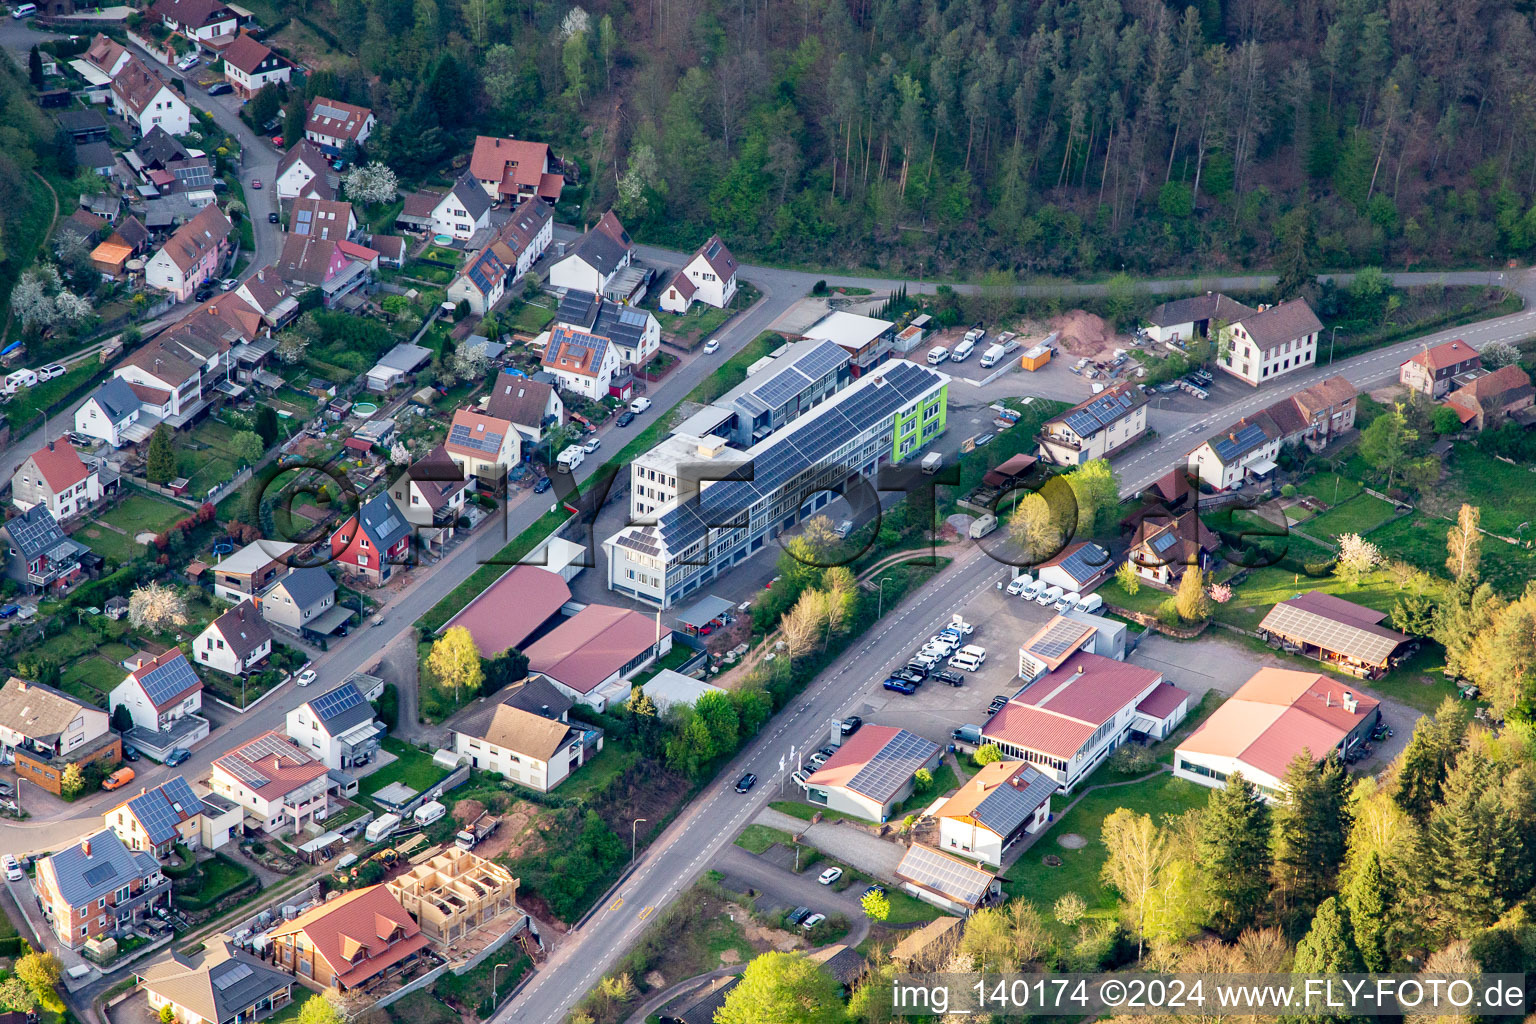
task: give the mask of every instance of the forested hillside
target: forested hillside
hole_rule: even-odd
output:
[[[1536,248],[1532,10],[1505,0],[1205,0],[1187,9],[1146,0],[650,0],[625,3],[561,0],[326,0],[303,4],[305,16],[339,42],[342,88],[384,112],[383,155],[408,175],[439,166],[481,129],[547,139],[582,166],[587,220],[615,201],[642,238],[694,245],[712,228],[757,258],[907,270],[1000,269],[1036,273],[1268,266],[1289,257],[1315,265],[1483,266]]]

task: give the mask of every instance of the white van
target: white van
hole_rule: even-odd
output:
[[[966,645],[949,660],[949,665],[962,671],[973,672],[977,670],[984,664],[987,653],[985,649],[977,645]]]
[[[427,803],[416,809],[412,816],[415,823],[422,826],[430,825],[443,817],[446,812],[446,806],[435,800]]]
[[[37,6],[33,3],[27,3],[19,6],[13,11],[12,15],[13,19],[22,19],[37,14]]]
[[[1005,357],[1005,350],[1003,346],[999,344],[994,344],[987,349],[983,354],[980,361],[981,368],[989,368],[995,365]]]
[[[1020,596],[1031,585],[1036,581],[1027,573],[1021,575],[1008,584],[1007,593],[1011,596]]]
[[[955,345],[950,357],[954,362],[961,362],[967,359],[971,355],[975,348],[975,342],[968,336]]]
[[[1103,601],[1101,596],[1097,594],[1089,594],[1079,600],[1076,606],[1076,611],[1087,613],[1093,613],[1098,611],[1103,605]]]
[[[1061,587],[1052,585],[1036,598],[1037,603],[1043,606],[1051,606],[1061,597],[1064,592]]]
[[[1044,581],[1038,580],[1034,580],[1026,586],[1021,596],[1026,600],[1035,601],[1046,590],[1047,585]]]
[[[648,398],[642,396],[634,399],[629,406],[629,410],[633,413],[637,415],[644,413],[651,407],[652,401]]]
[[[937,366],[948,360],[950,356],[949,350],[942,346],[936,346],[930,349],[926,360],[928,365],[933,366]]]
[[[585,450],[580,445],[572,445],[564,449],[557,458],[556,465],[557,471],[567,473],[573,473],[575,469],[581,465],[585,457]]]
[[[29,369],[22,369],[13,372],[6,377],[3,389],[6,394],[15,394],[23,387],[34,387],[39,381],[38,375],[36,371]]]
[[[1071,608],[1075,608],[1083,596],[1077,592],[1067,592],[1054,603],[1054,610],[1059,613]]]

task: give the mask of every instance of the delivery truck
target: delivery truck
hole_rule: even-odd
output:
[[[923,473],[930,475],[935,474],[942,467],[943,461],[942,453],[934,452],[925,456],[921,462],[920,467]]]

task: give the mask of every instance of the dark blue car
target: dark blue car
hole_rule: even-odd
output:
[[[534,489],[534,493],[541,494],[546,492],[551,489],[552,483],[550,477],[541,477],[535,485]]]
[[[896,677],[891,677],[886,679],[883,685],[885,689],[901,693],[905,695],[911,695],[915,693],[916,687],[911,683],[903,679]]]

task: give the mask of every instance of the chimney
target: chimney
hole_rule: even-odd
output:
[[[975,781],[976,789],[979,791],[985,791],[986,787],[985,781],[978,777]]]
[[[1341,703],[1345,710],[1352,715],[1356,713],[1358,708],[1358,703],[1351,691],[1344,691],[1342,698]]]
[[[55,441],[50,440],[47,445],[47,447],[50,452],[55,450]]]
[[[88,838],[81,841],[81,848],[82,852],[85,857],[90,858],[91,856],[91,846],[90,839]]]
[[[16,681],[18,685],[18,692],[26,692],[28,687],[28,682],[25,680],[18,677]]]

